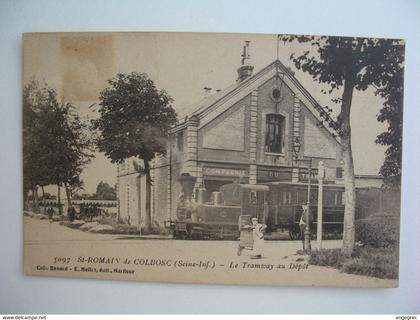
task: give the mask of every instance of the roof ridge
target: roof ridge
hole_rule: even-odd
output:
[[[278,67],[282,73],[287,75],[289,79],[313,106],[315,110],[319,112],[319,116],[326,119],[325,120],[335,135],[336,131],[332,124],[334,121],[332,118],[299,81],[291,70],[282,63],[279,59],[276,59],[248,78],[240,82],[237,81],[226,87],[220,91],[202,99],[197,102],[198,108],[193,112],[188,114],[183,121],[176,125],[173,129],[185,125],[187,119],[193,116],[203,117],[208,113],[212,111],[212,107],[216,105],[221,101],[225,99],[229,99],[232,94],[249,85],[268,72],[272,70],[273,66]],[[284,75],[282,80],[284,82]]]

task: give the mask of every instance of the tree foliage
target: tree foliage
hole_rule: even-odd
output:
[[[327,93],[331,94],[335,90],[342,89],[346,81],[351,82],[355,90],[364,91],[371,85],[384,97],[392,93],[395,88],[402,86],[402,74],[404,58],[404,42],[397,39],[381,39],[367,38],[316,36],[304,36],[284,35],[279,38],[286,42],[309,43],[315,50],[316,54],[308,50],[298,56],[293,52],[289,58],[294,62],[296,68],[308,73],[318,82],[327,84],[331,87]],[[343,114],[341,112],[333,126],[342,136],[348,133],[343,132],[342,121]],[[342,103],[342,98],[333,99],[333,102]],[[327,107],[327,111],[333,111]]]
[[[108,183],[101,181],[97,184],[96,193],[94,196],[95,199],[104,200],[116,200],[116,193],[115,188],[111,187]]]
[[[385,179],[385,185],[390,186],[399,187],[401,182],[402,145],[403,113],[403,77],[404,69],[402,65],[392,77],[387,78],[388,84],[382,88],[378,88],[377,93],[385,99],[385,102],[377,117],[378,121],[388,123],[387,131],[379,134],[375,142],[388,147],[385,153],[385,159],[383,164],[380,169],[380,173]]]
[[[156,154],[164,155],[166,151],[166,140],[170,127],[176,123],[176,113],[170,104],[173,99],[163,90],[158,91],[153,82],[145,73],[134,73],[128,74],[119,74],[108,82],[110,86],[100,93],[100,118],[93,121],[93,128],[100,131],[101,135],[96,141],[97,147],[113,162],[121,162],[130,157],[137,157],[146,161],[152,160]]]

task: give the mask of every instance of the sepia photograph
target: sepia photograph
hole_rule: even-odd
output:
[[[399,284],[400,221],[405,40],[400,39],[318,35],[166,32],[23,33],[23,91],[22,100],[24,271],[29,276],[66,277],[175,283],[276,286],[397,288]]]

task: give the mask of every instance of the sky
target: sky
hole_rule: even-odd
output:
[[[174,100],[173,106],[181,119],[186,115],[195,110],[195,104],[205,96],[203,88],[222,89],[234,83],[237,78],[237,69],[240,65],[243,44],[246,39],[250,41],[251,63],[254,67],[254,74],[277,58],[277,36],[262,34],[194,33],[39,33],[24,35],[24,84],[31,79],[46,83],[56,89],[60,96],[76,105],[81,116],[87,120],[97,117],[99,92],[107,86],[107,80],[119,73],[144,72],[154,81],[158,89],[165,89]],[[374,143],[376,136],[386,130],[386,124],[378,123],[376,117],[383,103],[381,98],[375,96],[372,88],[368,88],[365,92],[354,92],[351,119],[353,150],[356,174],[377,174],[383,162],[385,148]],[[332,107],[337,114],[338,108],[331,101],[339,92],[332,96],[321,93],[325,86],[314,81],[309,75],[297,70],[289,59],[291,52],[301,53],[308,48],[304,45],[279,43],[278,56],[281,62],[295,71],[295,76],[320,104]],[[101,153],[97,152],[94,159],[82,172],[86,193],[94,193],[99,182],[104,181],[112,185],[116,183],[116,167]],[[55,193],[56,188],[47,188],[47,192]]]

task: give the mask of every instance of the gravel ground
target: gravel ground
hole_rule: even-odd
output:
[[[290,286],[357,287],[398,287],[398,281],[340,273],[337,269],[308,265],[306,256],[295,253],[302,247],[301,241],[265,241],[262,247],[262,259],[251,259],[255,252],[246,249],[241,256],[237,255],[238,241],[228,241],[173,240],[167,237],[160,239],[155,236],[147,237],[114,235],[108,234],[94,234],[61,226],[56,222],[51,223],[47,220],[40,220],[24,216],[25,272],[31,275],[44,275],[131,280],[223,284],[277,285]],[[323,241],[323,248],[337,248],[341,246],[341,240]],[[68,258],[69,263],[62,265],[55,263],[54,258]],[[49,269],[58,265],[68,267],[67,271]],[[126,259],[130,260],[130,264],[123,264]],[[42,270],[41,265],[50,270]],[[314,241],[313,248],[317,247]],[[79,271],[83,267],[85,271]]]

